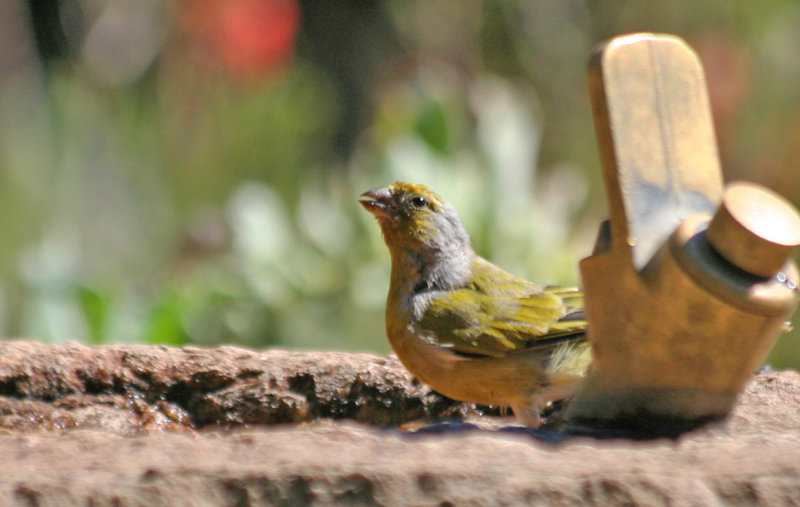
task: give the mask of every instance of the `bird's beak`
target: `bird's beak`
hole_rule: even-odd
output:
[[[394,217],[396,211],[393,198],[391,193],[389,187],[384,187],[366,191],[360,195],[371,199],[362,199],[358,201],[363,207],[377,218],[381,218],[390,219]]]

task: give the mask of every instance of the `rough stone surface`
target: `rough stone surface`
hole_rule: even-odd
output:
[[[728,422],[692,432],[674,440],[663,439],[639,442],[572,437],[553,444],[520,432],[474,429],[433,434],[410,434],[392,428],[397,422],[467,413],[470,408],[447,401],[414,382],[394,358],[359,354],[252,351],[230,347],[214,349],[119,346],[90,348],[77,345],[46,346],[21,342],[0,345],[0,505],[304,505],[308,504],[407,505],[620,504],[637,505],[800,504],[800,374],[793,372],[761,373],[749,384]]]
[[[126,433],[153,429],[185,430],[217,425],[232,427],[247,424],[295,423],[323,418],[346,418],[379,426],[394,425],[412,420],[451,417],[477,411],[474,407],[454,402],[432,391],[414,379],[394,357],[334,352],[295,352],[280,350],[253,351],[231,346],[208,349],[197,347],[174,348],[162,346],[112,346],[90,347],[74,343],[46,345],[30,342],[0,342],[0,427],[17,430],[96,428]]]

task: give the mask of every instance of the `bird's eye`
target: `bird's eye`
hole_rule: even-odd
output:
[[[410,201],[413,206],[417,208],[422,208],[428,205],[428,200],[421,196],[416,196],[410,199]]]

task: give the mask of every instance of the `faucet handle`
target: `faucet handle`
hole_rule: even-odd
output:
[[[704,72],[697,54],[678,37],[664,34],[636,33],[615,38],[598,48],[590,59],[588,81],[609,206],[610,246],[616,254],[629,257],[634,270],[641,271],[677,226],[691,215],[701,213],[711,216],[720,202],[723,186],[722,177]]]
[[[754,275],[766,278],[774,277],[791,258],[793,252],[800,244],[800,214],[794,206],[777,194],[756,184],[747,182],[733,182],[727,186],[723,194],[722,202],[713,217],[706,231],[706,237],[716,252],[729,262],[742,270]]]

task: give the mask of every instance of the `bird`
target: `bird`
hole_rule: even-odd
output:
[[[518,422],[536,428],[542,423],[542,413],[554,402],[571,398],[591,364],[591,348],[586,335],[587,322],[583,310],[583,294],[575,288],[536,284],[505,271],[475,253],[469,236],[456,210],[440,196],[422,184],[397,182],[389,186],[369,190],[360,195],[359,203],[377,219],[391,258],[391,274],[385,314],[386,334],[395,353],[407,370],[434,390],[451,399],[512,410]]]

